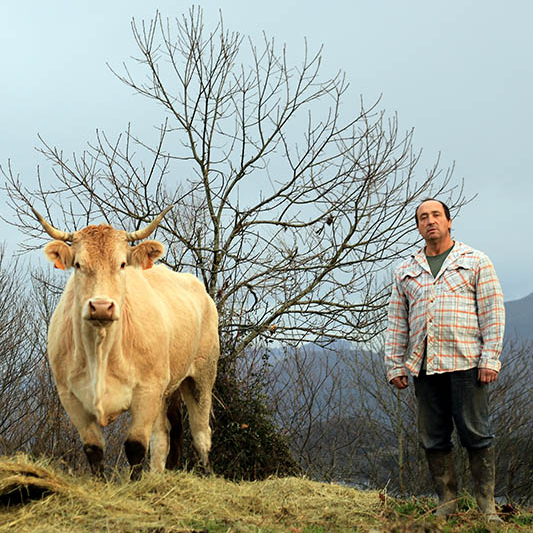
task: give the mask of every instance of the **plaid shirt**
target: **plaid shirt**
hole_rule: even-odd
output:
[[[385,351],[385,362],[388,380],[407,374],[406,368],[416,377],[420,372],[427,340],[427,373],[431,374],[470,369],[477,366],[499,371],[501,364],[499,360],[504,335],[505,313],[502,290],[492,263],[486,255],[460,242],[456,242],[436,277],[432,275],[423,249],[400,265],[395,272],[389,306]]]

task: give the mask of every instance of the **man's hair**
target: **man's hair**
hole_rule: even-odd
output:
[[[417,215],[418,210],[420,206],[424,203],[428,201],[435,201],[441,204],[443,208],[447,220],[451,220],[450,211],[447,205],[443,202],[437,199],[433,198],[427,198],[423,200],[422,200],[415,210],[415,220],[417,228],[419,224],[419,223]]]

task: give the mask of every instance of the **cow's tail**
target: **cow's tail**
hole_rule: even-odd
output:
[[[179,389],[176,389],[169,397],[167,401],[167,417],[170,424],[170,447],[166,462],[166,469],[175,469],[181,467],[183,448],[183,443],[182,398]]]

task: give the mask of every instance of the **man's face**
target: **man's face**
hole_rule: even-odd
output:
[[[437,242],[446,238],[449,234],[451,226],[451,220],[447,219],[442,205],[439,201],[430,200],[421,204],[417,211],[418,225],[419,232],[426,242]]]

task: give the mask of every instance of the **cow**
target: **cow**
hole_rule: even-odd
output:
[[[132,480],[140,477],[145,453],[150,449],[150,470],[160,471],[173,466],[177,443],[168,436],[181,428],[181,419],[173,411],[181,395],[187,408],[193,444],[204,467],[208,468],[208,456],[211,446],[210,414],[219,353],[218,316],[215,304],[198,278],[189,273],[177,273],[162,265],[152,265],[164,252],[163,244],[154,240],[146,240],[134,246],[129,243],[146,239],[155,229],[172,206],[166,209],[147,226],[131,233],[104,224],[94,225],[69,233],[55,228],[32,208],[43,228],[54,240],[45,245],[44,254],[58,269],[73,269],[51,319],[48,332],[47,353],[61,403],[78,431],[92,473],[102,477],[105,442],[102,429],[124,412],[129,410],[131,417],[124,446]]]

